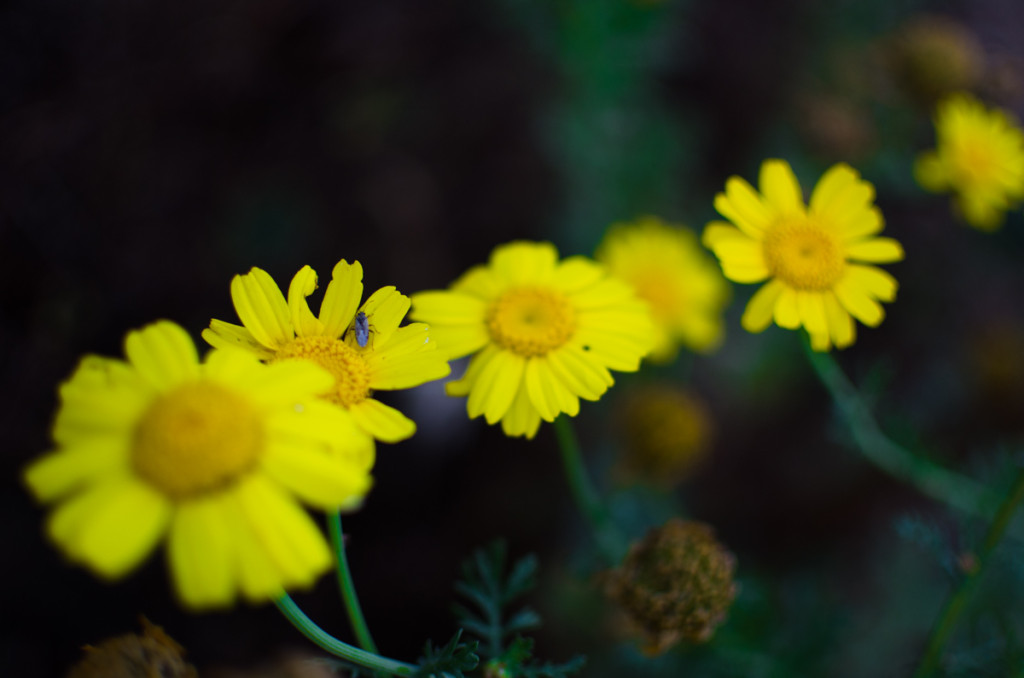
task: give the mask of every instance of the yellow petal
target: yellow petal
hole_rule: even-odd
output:
[[[916,181],[924,190],[932,192],[941,192],[949,189],[949,177],[946,167],[935,152],[927,152],[918,156],[914,163],[913,174]]]
[[[321,306],[319,319],[323,326],[325,335],[338,339],[352,322],[363,292],[363,270],[359,261],[355,261],[351,264],[343,259],[337,263],[332,272],[332,280],[328,285]]]
[[[600,365],[595,365],[592,361],[580,360],[567,346],[550,353],[545,357],[553,373],[569,390],[574,395],[595,402],[607,389],[612,378],[607,369]]]
[[[358,426],[376,439],[391,443],[405,439],[413,435],[417,429],[414,422],[399,411],[372,398],[367,398],[362,401],[350,407],[349,411]]]
[[[225,351],[214,350],[208,358],[210,378],[233,390],[242,392],[245,398],[255,403],[271,408],[291,405],[308,400],[313,396],[328,393],[334,385],[334,377],[325,369],[308,360],[288,360],[265,366],[256,364],[244,365],[243,360],[252,358],[248,355],[229,349]]]
[[[461,293],[444,291],[420,292],[411,296],[412,309],[410,313],[410,319],[424,322],[433,326],[444,325],[483,325],[487,303],[476,297]]]
[[[238,316],[242,323],[262,345],[275,350],[294,338],[294,330],[291,324],[290,314],[286,300],[277,285],[266,271],[253,267],[247,275],[236,275],[231,282],[231,297]]]
[[[884,318],[884,311],[880,304],[870,297],[866,291],[845,277],[836,284],[834,291],[842,307],[857,319],[866,325],[873,327],[879,325]]]
[[[252,519],[249,515],[238,492],[232,492],[221,497],[222,516],[230,536],[228,543],[232,553],[232,559],[237,577],[237,586],[250,602],[259,603],[278,598],[284,591],[285,582],[269,550],[252,526]]]
[[[496,247],[490,256],[490,267],[496,276],[507,283],[516,284],[540,284],[549,282],[552,278],[558,259],[557,249],[549,242],[539,242],[517,241]]]
[[[268,444],[260,463],[262,468],[268,475],[305,502],[315,507],[327,510],[357,507],[370,488],[372,481],[367,468],[360,465],[346,464],[337,457],[303,444],[297,444],[293,441],[275,441]]]
[[[351,411],[322,399],[314,399],[291,408],[277,410],[266,421],[268,445],[283,444],[292,445],[301,444],[313,450],[328,452],[346,465],[368,471],[374,463],[375,453],[373,438],[358,426]]]
[[[760,238],[764,231],[771,223],[774,217],[762,202],[761,198],[747,182],[739,177],[734,176],[727,179],[725,192],[717,194],[714,201],[714,207],[722,215],[750,237]]]
[[[789,164],[785,160],[770,159],[763,162],[760,170],[759,181],[759,186],[765,202],[773,206],[777,212],[784,214],[800,213],[804,211],[803,198],[799,184]]]
[[[525,388],[520,388],[516,396],[501,422],[503,432],[510,437],[524,436],[528,439],[532,439],[536,434],[539,428],[541,420],[540,415],[531,402]]]
[[[702,235],[701,241],[704,246],[716,252],[717,253],[717,245],[737,241],[747,242],[746,241],[758,242],[753,238],[729,223],[720,221],[714,221],[707,224]]]
[[[748,332],[758,333],[766,329],[771,322],[775,312],[775,307],[781,295],[785,289],[785,285],[777,280],[771,280],[759,289],[752,297],[748,303],[741,320],[741,324]]]
[[[126,466],[128,461],[128,440],[119,443],[105,439],[89,439],[38,459],[26,468],[24,476],[26,482],[38,500],[48,502],[56,500]]]
[[[517,393],[522,387],[522,380],[526,361],[523,357],[508,351],[503,350],[496,353],[480,372],[469,394],[466,408],[471,419],[482,414],[490,425],[496,423],[505,415]]]
[[[159,391],[165,391],[183,382],[199,378],[199,364],[195,344],[182,327],[169,321],[158,321],[139,330],[130,332],[125,339],[125,353],[128,360],[143,377],[148,382]]]
[[[890,274],[883,270],[872,266],[849,265],[844,278],[849,285],[854,286],[872,297],[884,301],[889,302],[894,301],[898,287],[898,283]]]
[[[506,281],[500,279],[488,266],[479,265],[471,268],[451,285],[451,291],[479,298],[483,300],[490,300],[499,295],[507,285]]]
[[[480,350],[490,342],[490,337],[484,324],[482,323],[477,325],[457,327],[432,325],[430,331],[431,342],[436,344],[439,352],[444,354],[447,359],[452,360],[465,356]]]
[[[196,609],[225,607],[234,602],[237,587],[234,550],[232,546],[235,536],[230,529],[221,498],[217,495],[182,503],[178,508],[170,529],[168,548],[168,560],[178,596],[186,606]]]
[[[827,335],[828,329],[822,294],[818,292],[798,291],[796,295],[797,305],[802,325],[813,335]]]
[[[290,310],[291,322],[297,336],[303,337],[324,335],[325,327],[313,314],[309,308],[306,298],[317,288],[317,274],[310,266],[306,265],[295,274],[289,286],[287,302]]]
[[[241,484],[237,491],[237,497],[248,525],[280,574],[282,586],[308,588],[332,565],[332,558],[326,540],[306,511],[301,508],[291,496],[267,479],[255,474],[251,479]]]
[[[890,238],[874,238],[865,241],[848,245],[846,249],[848,259],[877,263],[886,263],[900,261],[904,259],[904,251],[899,242]]]
[[[488,344],[478,353],[471,358],[466,370],[460,379],[446,383],[446,391],[447,395],[456,397],[469,395],[480,374],[502,349],[492,344]]]
[[[524,378],[524,385],[532,403],[544,420],[551,422],[558,414],[565,412],[571,416],[576,416],[579,411],[579,401],[553,371],[547,359],[543,357],[535,357],[527,360]]]
[[[774,307],[774,318],[776,323],[781,327],[789,329],[796,329],[800,326],[801,322],[797,300],[797,294],[795,290],[784,286]]]
[[[274,357],[275,352],[258,342],[249,330],[243,326],[236,325],[219,320],[214,319],[210,320],[210,327],[202,331],[202,338],[214,348],[238,348],[252,353],[262,360],[268,360]]]
[[[565,259],[559,263],[554,273],[553,284],[566,294],[571,294],[595,284],[607,275],[605,269],[586,257],[574,256]]]
[[[49,524],[51,537],[65,548],[72,558],[87,565],[100,575],[110,579],[122,577],[141,563],[151,552],[164,534],[172,511],[171,505],[164,496],[149,486],[126,474],[96,485],[61,505],[54,513]]]
[[[824,302],[826,318],[830,336],[837,348],[842,349],[852,344],[855,338],[855,325],[850,315],[840,304],[834,293],[830,292],[824,293]]]
[[[391,339],[383,349],[367,354],[366,363],[370,372],[370,388],[376,390],[384,390],[409,388],[447,376],[451,370],[445,355],[437,349],[436,342],[432,342],[426,324],[415,323],[401,328],[393,334]]]

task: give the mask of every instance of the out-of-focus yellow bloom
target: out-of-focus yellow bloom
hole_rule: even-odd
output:
[[[727,179],[725,191],[715,196],[715,209],[732,223],[710,222],[704,231],[703,242],[718,255],[726,277],[738,283],[754,283],[768,280],[752,297],[742,317],[742,326],[750,332],[762,332],[774,320],[781,328],[796,329],[802,326],[808,331],[814,351],[848,347],[855,339],[854,317],[870,327],[878,326],[885,316],[879,301],[893,301],[898,287],[896,280],[885,271],[861,262],[882,263],[903,260],[903,247],[894,239],[875,236],[883,229],[883,216],[873,204],[874,187],[849,166],[840,163],[827,170],[813,190],[809,205],[805,205],[801,189],[787,162],[771,159],[762,163],[759,180],[760,193],[737,175]]]
[[[201,363],[192,340],[180,326],[163,320],[126,336],[127,362],[88,355],[60,390],[61,404],[52,431],[57,450],[29,465],[24,478],[38,500],[59,504],[48,519],[48,534],[72,560],[111,580],[128,574],[166,537],[170,568],[181,601],[193,608],[229,606],[239,593],[257,603],[280,596],[286,588],[311,586],[333,563],[326,539],[296,499],[326,510],[357,507],[370,487],[374,453],[373,440],[358,428],[348,412],[317,397],[333,382],[330,374],[314,364],[295,361],[266,366],[250,354],[234,349],[212,350]]]
[[[968,224],[983,231],[994,231],[1002,225],[1007,210],[1016,209],[1024,198],[1024,132],[1006,112],[999,109],[989,109],[969,94],[957,93],[939,103],[935,119],[937,148],[919,156],[914,165],[915,178],[922,187],[933,192],[953,192],[955,206]]]
[[[655,347],[650,357],[655,362],[668,362],[676,356],[680,344],[695,351],[710,352],[719,346],[723,335],[722,311],[730,296],[729,287],[712,259],[702,250],[694,233],[687,229],[668,225],[658,218],[647,216],[633,222],[612,225],[598,249],[595,258],[606,266],[611,273],[633,286],[638,296],[649,304],[654,324]]]

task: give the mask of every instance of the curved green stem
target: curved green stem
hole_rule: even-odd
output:
[[[418,670],[416,666],[387,658],[357,648],[335,638],[324,631],[310,619],[302,611],[286,593],[274,601],[284,616],[306,637],[325,651],[344,660],[372,670],[399,676],[411,676]]]
[[[336,510],[329,514],[329,530],[331,542],[336,555],[338,582],[349,619],[361,649],[377,654],[378,650],[367,625],[362,611],[348,564],[344,542],[340,512]]]
[[[583,463],[578,441],[571,423],[567,415],[559,415],[554,422],[554,426],[568,483],[577,507],[588,523],[599,548],[610,565],[617,565],[625,555],[627,549],[624,538],[615,527],[606,506],[602,502],[587,473]]]
[[[985,485],[919,457],[893,442],[883,433],[856,389],[830,354],[813,352],[805,338],[804,345],[811,364],[845,418],[858,448],[867,459],[884,471],[895,477],[910,483],[923,493],[973,515],[987,519],[992,516],[999,504],[999,496]]]
[[[1010,492],[1002,503],[987,533],[977,556],[977,565],[966,574],[959,587],[948,600],[933,629],[920,664],[913,678],[924,678],[931,675],[938,667],[944,645],[952,631],[958,618],[969,600],[983,572],[990,560],[990,555],[1002,538],[1014,514],[1024,497],[1024,470],[1021,470]]]

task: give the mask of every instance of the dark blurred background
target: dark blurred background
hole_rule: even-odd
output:
[[[604,0],[279,1],[142,3],[113,0],[16,0],[0,9],[0,344],[4,386],[2,495],[9,554],[0,560],[1,672],[26,678],[61,675],[78,657],[81,645],[135,629],[140,613],[168,629],[199,667],[255,668],[303,642],[271,606],[197,615],[178,609],[160,555],[124,581],[107,585],[65,562],[42,537],[43,514],[20,485],[21,468],[47,447],[56,389],[84,352],[120,356],[123,333],[159,318],[174,319],[197,337],[211,317],[235,321],[227,287],[232,276],[258,264],[283,284],[307,262],[325,278],[340,257],[363,262],[367,293],[386,284],[407,293],[446,285],[500,243],[516,238],[551,239],[567,254],[590,254],[608,223],[652,212],[699,229],[713,214],[710,201],[731,173],[753,180],[762,157],[788,157],[808,189],[828,164],[848,160],[876,185],[888,232],[906,245],[907,262],[889,267],[901,281],[901,297],[879,330],[861,329],[858,343],[839,357],[857,382],[869,382],[883,423],[905,441],[924,444],[952,464],[989,463],[1024,431],[1023,219],[1017,210],[1002,233],[987,237],[953,222],[946,199],[922,195],[909,177],[913,154],[933,144],[929,105],[908,94],[891,68],[893,36],[920,12],[942,14],[973,34],[986,59],[975,88],[1020,114],[1021,11],[1015,2],[812,2]],[[687,382],[708,403],[719,432],[706,467],[670,499],[716,527],[745,570],[805,591],[815,587],[836,604],[885,596],[873,574],[890,545],[894,517],[910,512],[953,524],[938,507],[875,471],[849,451],[792,333],[742,334],[738,320],[750,286],[736,286],[724,349],[658,375]],[[516,555],[536,551],[550,572],[570,571],[586,536],[568,498],[549,426],[532,442],[504,439],[499,429],[465,419],[463,401],[442,399],[437,384],[389,399],[419,422],[420,434],[396,446],[379,446],[376,486],[362,511],[346,518],[351,563],[370,625],[384,654],[413,660],[428,636],[443,642],[454,629],[448,605],[459,562],[474,548],[503,535]],[[299,602],[328,630],[349,639],[331,576]],[[577,419],[587,446],[611,448],[603,417],[614,406],[615,390]],[[558,628],[539,632],[541,652],[563,660],[594,638]],[[558,596],[534,602],[557,619]]]

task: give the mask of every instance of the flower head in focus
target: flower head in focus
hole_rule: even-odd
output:
[[[659,362],[668,362],[676,356],[680,344],[694,351],[707,352],[717,348],[723,336],[722,311],[729,299],[730,291],[718,268],[701,248],[695,234],[687,229],[667,225],[656,217],[644,217],[631,223],[612,225],[598,249],[595,258],[606,266],[610,273],[632,285],[638,296],[649,304],[654,324],[655,346],[650,359]]]
[[[852,344],[855,338],[854,318],[871,327],[879,325],[885,316],[879,301],[894,301],[898,284],[890,274],[866,263],[883,263],[903,260],[903,249],[897,240],[875,236],[883,227],[883,216],[873,204],[874,188],[846,164],[836,164],[823,175],[812,192],[809,205],[805,205],[801,190],[788,162],[770,159],[760,166],[759,193],[741,177],[731,177],[715,199],[715,209],[732,223],[713,221],[706,226],[702,241],[719,257],[726,278],[745,284],[768,280],[752,297],[742,317],[742,326],[750,332],[761,332],[774,320],[781,328],[796,329],[802,326],[808,331],[814,351],[826,351],[833,345],[840,349]]]
[[[87,355],[60,391],[61,404],[52,430],[56,449],[25,469],[26,483],[40,501],[58,504],[48,519],[48,534],[70,559],[111,580],[133,571],[165,538],[171,572],[181,601],[194,609],[231,605],[239,593],[256,602],[274,598],[290,587],[308,587],[333,564],[324,536],[297,500],[327,510],[358,507],[371,485],[370,470],[374,460],[373,442],[343,409],[316,397],[332,383],[331,375],[315,365],[295,361],[266,366],[250,354],[233,349],[213,350],[200,363],[194,342],[179,325],[164,320],[126,335],[126,361]]]
[[[738,590],[733,578],[736,565],[735,557],[717,541],[711,528],[707,524],[675,518],[651,531],[641,540],[633,544],[622,565],[606,575],[606,594],[621,607],[646,638],[645,652],[650,655],[659,655],[678,642],[700,643],[708,641],[718,626],[724,621]]]
[[[236,275],[231,283],[231,297],[242,327],[215,319],[201,336],[214,347],[240,346],[266,361],[303,360],[322,366],[336,378],[334,384],[321,395],[348,410],[358,425],[379,441],[394,442],[410,437],[416,431],[414,422],[395,409],[372,397],[373,391],[410,388],[448,375],[451,370],[444,355],[436,349],[427,325],[420,323],[398,326],[409,309],[410,301],[392,286],[380,288],[359,308],[363,290],[361,264],[342,260],[334,268],[317,317],[310,311],[306,298],[317,288],[317,272],[305,265],[291,280],[287,300],[269,274],[255,266],[247,275]]]
[[[483,415],[490,425],[500,421],[505,435],[534,437],[542,419],[551,422],[562,412],[574,417],[579,412],[579,399],[596,400],[614,383],[609,370],[635,371],[654,343],[654,330],[647,307],[625,283],[608,275],[605,268],[584,257],[573,257],[560,261],[554,245],[521,241],[496,247],[488,264],[474,267],[453,283],[450,290],[414,293],[412,318],[428,322],[441,350],[451,358],[474,354],[462,379],[446,384],[449,396],[468,396],[467,407],[471,419]]]
[[[1017,208],[1024,198],[1024,132],[1010,115],[999,109],[988,109],[968,93],[956,93],[939,103],[935,119],[937,149],[919,155],[914,166],[915,179],[926,190],[934,192],[953,192],[955,207],[970,225],[981,230],[994,231],[1002,225],[1006,211]]]

